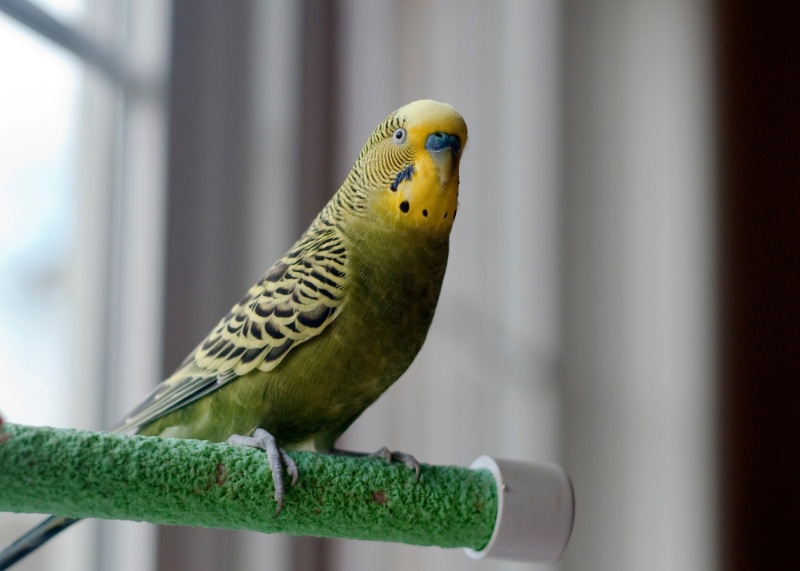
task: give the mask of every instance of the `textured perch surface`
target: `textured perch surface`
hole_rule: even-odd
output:
[[[161,524],[211,527],[398,542],[420,545],[482,549],[491,536],[497,513],[497,492],[491,472],[451,466],[423,465],[418,484],[413,471],[401,464],[388,465],[380,459],[342,457],[304,452],[291,452],[301,473],[297,486],[288,487],[283,512],[275,518],[274,487],[265,454],[260,450],[196,440],[172,439],[9,425],[0,426],[0,511],[41,513],[80,518],[86,517],[143,521]]]

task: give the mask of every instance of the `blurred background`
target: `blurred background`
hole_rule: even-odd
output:
[[[239,297],[296,238],[339,185],[372,128],[394,109],[414,99],[433,97],[453,104],[469,122],[470,139],[462,164],[460,204],[441,301],[427,343],[407,374],[339,442],[345,448],[372,450],[383,445],[414,453],[422,462],[467,465],[480,454],[562,463],[574,479],[578,518],[563,562],[553,567],[470,560],[459,550],[91,521],[73,527],[16,568],[25,570],[368,570],[447,569],[680,570],[788,568],[798,529],[800,330],[800,22],[794,8],[719,1],[449,0],[233,0],[0,0],[0,410],[8,422],[99,430],[110,426],[177,365]],[[40,517],[0,513],[0,543],[7,544]]]

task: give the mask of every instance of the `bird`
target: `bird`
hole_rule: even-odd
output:
[[[299,239],[243,296],[168,378],[160,384],[113,430],[144,435],[199,439],[260,448],[266,452],[275,485],[276,517],[281,511],[286,495],[284,480],[288,475],[293,486],[301,475],[287,450],[308,450],[321,453],[364,455],[335,448],[336,441],[358,416],[405,372],[423,345],[437,305],[449,254],[449,239],[458,208],[460,161],[468,138],[465,119],[449,104],[428,99],[410,102],[388,115],[370,134],[347,177]],[[5,569],[78,520],[52,515],[0,553],[0,569]],[[383,448],[369,455],[404,463],[419,475],[420,465],[412,455]]]

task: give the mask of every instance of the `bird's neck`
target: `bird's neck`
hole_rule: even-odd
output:
[[[373,269],[385,279],[389,285],[396,280],[404,281],[402,276],[409,274],[428,275],[427,281],[440,282],[444,274],[449,248],[449,237],[435,238],[410,232],[398,232],[396,228],[388,228],[363,219],[351,225],[346,233],[348,245],[357,267],[368,266],[359,271],[369,271]]]
[[[353,224],[347,237],[348,251],[348,269],[353,279],[353,299],[365,299],[373,307],[366,312],[375,313],[374,318],[386,319],[388,323],[397,323],[400,328],[404,325],[427,328],[433,315],[438,298],[446,266],[449,246],[447,239],[438,240],[409,236],[401,236],[385,228],[373,227],[366,222],[362,224]]]

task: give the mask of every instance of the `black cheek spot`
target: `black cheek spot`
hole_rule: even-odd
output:
[[[407,213],[409,210],[410,206],[408,201],[402,201],[399,206],[402,212]]]
[[[448,215],[448,212],[445,212],[443,218],[444,219],[446,219]]]
[[[427,209],[423,209],[422,213],[424,217],[427,217],[428,216],[428,212]]]

